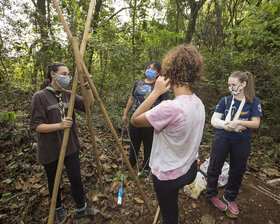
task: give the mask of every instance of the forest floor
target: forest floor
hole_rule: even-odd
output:
[[[36,163],[36,145],[33,133],[28,130],[30,104],[32,96],[32,91],[24,91],[17,88],[12,91],[1,90],[0,113],[1,117],[0,126],[0,223],[39,224],[47,223],[50,206],[50,199],[48,193],[46,177],[42,166]],[[88,217],[78,220],[73,219],[75,213],[74,202],[71,196],[70,184],[64,171],[62,176],[61,185],[63,202],[68,211],[67,224],[107,223],[112,224],[152,224],[158,207],[151,178],[145,178],[140,175],[139,180],[149,204],[153,212],[149,213],[129,172],[124,172],[124,185],[122,205],[117,205],[117,196],[120,183],[122,170],[124,163],[118,148],[105,122],[101,115],[93,117],[96,130],[96,138],[101,164],[104,191],[101,192],[98,183],[96,167],[91,144],[90,136],[86,126],[85,116],[77,114],[78,132],[81,144],[81,151],[80,155],[81,169],[87,201],[90,207],[99,209],[101,213],[92,218]],[[277,197],[280,197],[280,184],[273,186],[266,182],[280,177],[280,164],[273,164],[263,167],[255,162],[263,156],[259,150],[253,149],[248,164],[248,168],[243,180],[239,195],[236,201],[240,209],[240,213],[237,219],[228,218],[224,213],[217,210],[206,198],[204,191],[197,200],[189,197],[181,190],[179,196],[179,224],[191,223],[214,224],[275,224],[280,223],[280,200],[276,201]],[[127,131],[120,125],[114,125],[127,152],[129,147],[129,141],[127,137]],[[200,158],[202,162],[209,156],[211,141],[202,141],[200,152]],[[12,110],[17,118],[13,118],[11,113],[9,118],[3,116]],[[218,193],[222,196],[224,188],[220,188]],[[157,223],[163,223],[160,216]],[[139,161],[142,161],[143,156],[141,152]],[[205,129],[211,129],[207,123]],[[95,113],[101,113],[97,109]]]

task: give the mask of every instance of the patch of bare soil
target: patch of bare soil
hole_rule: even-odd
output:
[[[71,224],[103,223],[114,224],[148,224],[153,223],[156,211],[158,206],[151,179],[139,176],[139,180],[153,212],[149,213],[129,172],[124,172],[125,175],[122,205],[117,205],[117,197],[120,180],[121,171],[124,164],[120,154],[116,146],[109,149],[102,143],[106,138],[109,145],[114,146],[113,140],[105,136],[100,132],[97,138],[99,145],[99,150],[102,167],[102,176],[105,189],[104,192],[100,192],[97,178],[96,167],[92,153],[91,146],[87,141],[82,145],[81,157],[83,184],[84,182],[87,201],[90,207],[100,209],[101,213],[94,218],[89,217],[78,220],[73,219],[75,213],[74,202],[71,196],[70,184],[64,173],[61,183],[63,198],[63,202],[68,211],[68,215],[67,219],[64,223]],[[0,204],[0,223],[9,223],[32,224],[47,223],[50,206],[50,201],[47,188],[47,181],[42,167],[35,163],[35,149],[24,152],[24,147],[18,151],[12,152],[8,150],[1,154],[1,193],[10,192],[11,194],[1,199]],[[236,201],[240,209],[240,213],[237,219],[230,219],[223,213],[217,210],[206,198],[203,192],[197,200],[188,197],[183,191],[180,192],[179,199],[179,224],[193,223],[214,224],[228,224],[246,223],[255,224],[264,223],[273,224],[280,223],[280,204],[272,198],[259,189],[263,188],[277,196],[280,196],[280,189],[266,184],[267,180],[272,179],[266,174],[262,173],[252,165],[251,169],[249,164],[248,172],[246,172],[239,195]],[[219,188],[219,193],[221,197],[224,188]],[[161,217],[159,216],[157,223],[162,223]],[[272,173],[273,169],[277,174],[277,169],[270,168]],[[125,148],[129,148],[126,144]]]

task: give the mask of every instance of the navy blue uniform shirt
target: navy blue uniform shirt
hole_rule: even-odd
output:
[[[245,103],[241,113],[240,112],[239,120],[241,120],[250,121],[252,117],[263,117],[260,101],[258,98],[254,98],[252,102],[253,103],[247,104],[249,103]],[[250,128],[245,128],[247,129],[241,132],[228,132],[223,129],[217,129],[216,131],[216,135],[223,137],[234,138],[250,138]],[[215,112],[224,114],[223,115],[222,120],[226,120],[225,119],[229,111],[232,100],[233,95],[229,95],[231,96],[224,97],[220,100],[219,104],[216,107]],[[232,107],[231,121],[234,117],[240,105],[241,101],[236,99],[234,99],[234,103]]]

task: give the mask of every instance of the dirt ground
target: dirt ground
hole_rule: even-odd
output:
[[[82,147],[81,159],[83,180],[85,187],[87,201],[90,207],[100,209],[101,213],[94,218],[85,218],[78,220],[74,219],[75,210],[68,180],[64,174],[62,180],[61,189],[62,187],[63,202],[68,211],[68,216],[65,223],[70,224],[104,223],[111,224],[149,224],[153,223],[158,206],[153,189],[151,177],[145,179],[140,175],[139,181],[144,191],[152,211],[150,215],[129,172],[124,172],[125,177],[123,195],[123,201],[121,206],[117,205],[117,193],[120,182],[120,168],[124,165],[118,151],[109,151],[100,157],[103,171],[103,179],[105,188],[104,192],[100,192],[97,179],[95,164],[91,162],[92,155],[92,151],[86,149],[89,143],[85,143]],[[280,189],[266,184],[266,180],[271,179],[260,171],[256,171],[255,167],[250,168],[250,163],[248,169],[245,175],[239,195],[236,201],[240,209],[240,213],[237,219],[230,219],[224,213],[217,210],[205,197],[204,191],[197,200],[190,198],[181,190],[179,197],[179,224],[185,224],[189,223],[216,224],[275,224],[280,223],[280,204],[265,194],[254,188],[263,187],[275,195],[280,196]],[[18,170],[18,175],[15,179],[13,194],[6,199],[0,201],[0,223],[8,223],[33,224],[47,223],[50,205],[50,201],[47,189],[46,180],[42,167],[37,164],[33,164],[25,175]],[[1,154],[1,170],[2,174],[9,175],[10,166],[12,158],[7,151],[6,153]],[[25,158],[22,162],[23,167],[29,161]],[[221,197],[224,188],[219,188],[219,193]],[[158,224],[162,223],[160,215],[158,219]],[[34,160],[34,154],[30,157]]]

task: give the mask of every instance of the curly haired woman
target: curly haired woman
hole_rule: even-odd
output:
[[[150,160],[149,164],[152,170],[154,187],[160,207],[164,224],[178,224],[178,192],[184,185],[192,183],[196,176],[198,151],[202,136],[205,119],[205,110],[202,102],[191,90],[189,85],[200,79],[203,73],[203,62],[199,53],[195,47],[191,45],[179,45],[170,51],[165,57],[163,61],[163,76],[158,78],[153,91],[143,103],[138,108],[133,115],[131,119],[132,124],[137,127],[154,127],[154,138]],[[167,100],[150,109],[157,98],[162,94],[168,91],[171,88],[174,92],[175,98],[172,100]]]

